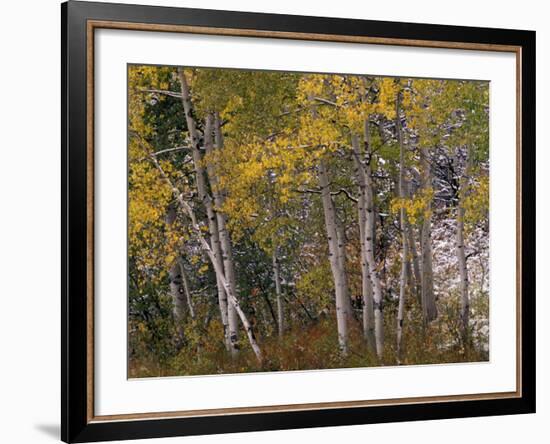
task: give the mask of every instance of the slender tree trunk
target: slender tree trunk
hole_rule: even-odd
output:
[[[180,257],[178,261],[183,287],[190,316],[193,320],[195,317],[195,313],[194,306],[190,292],[189,283],[183,262]]]
[[[229,303],[233,306],[245,329],[251,346],[257,358],[258,362],[262,363],[262,356],[261,351],[257,343],[252,327],[246,315],[240,306],[240,304],[236,296],[233,292],[223,272],[223,270],[215,259],[215,257],[208,243],[202,234],[194,216],[194,214],[186,201],[187,206],[186,210],[192,220],[194,230],[197,234],[203,248],[207,253],[216,271],[219,275],[227,294]]]
[[[277,319],[278,331],[279,337],[282,337],[284,332],[284,322],[283,303],[283,299],[281,286],[280,271],[280,265],[275,247],[272,257],[273,277],[275,285],[276,292],[277,314]]]
[[[219,231],[225,274],[234,295],[238,294],[237,293],[235,266],[232,244],[230,234],[227,228],[227,216],[220,210],[224,202],[223,192],[218,189],[218,182],[217,175],[212,170],[212,180],[211,184],[215,191],[214,194],[215,204],[218,209],[216,213]],[[232,353],[234,354],[237,349],[238,333],[238,316],[235,307],[229,305],[228,310],[228,322]],[[215,149],[223,149],[223,139],[219,115],[215,112],[214,119]],[[206,144],[207,151],[211,149],[211,144]]]
[[[339,238],[337,226],[336,211],[330,193],[330,188],[328,174],[323,160],[319,164],[319,176],[326,229],[327,233],[329,248],[329,258],[335,286],[336,312],[339,345],[341,353],[345,356],[348,352],[348,327],[347,322],[349,315],[347,311],[348,307],[346,300],[349,298],[345,268],[343,268],[344,258],[341,257],[343,249],[339,247]]]
[[[218,301],[223,328],[224,334],[224,340],[225,346],[227,351],[234,353],[234,347],[232,347],[230,336],[230,332],[228,315],[229,307],[227,296],[221,281],[217,275],[216,277],[217,293],[218,297]],[[215,259],[219,260],[218,255]]]
[[[191,141],[192,154],[195,172],[198,195],[206,210],[210,238],[214,259],[218,262],[219,268],[222,268],[223,260],[222,249],[217,217],[213,207],[212,200],[207,189],[205,174],[202,164],[202,158],[199,146],[199,136],[196,128],[196,124],[192,114],[192,106],[189,89],[185,75],[184,70],[179,67],[178,72],[182,93],[182,102],[186,118],[186,121]],[[224,289],[220,281],[219,276],[217,276],[218,294],[218,298],[221,317],[224,328],[226,347],[228,347],[233,355],[237,353],[237,347],[238,337],[236,329],[236,318],[234,310],[228,302],[228,296],[226,291],[220,291],[220,287]],[[205,131],[205,137],[212,137],[212,121],[210,121],[210,128]]]
[[[409,257],[407,237],[407,225],[405,208],[400,208],[400,220],[402,243],[402,258],[400,284],[400,289],[397,319],[397,359],[400,364],[402,357],[402,343],[405,303],[406,291],[409,278],[409,271],[407,265],[409,262]],[[399,197],[404,200],[407,196],[405,177],[405,164],[404,148],[401,124],[400,107],[400,93],[398,92],[396,100],[396,128],[398,141],[400,149],[399,170]]]
[[[354,134],[352,137],[352,146],[354,153],[354,160],[356,171],[356,179],[359,187],[358,206],[358,218],[360,242],[362,283],[362,307],[363,335],[370,350],[376,351],[376,345],[374,329],[373,291],[367,259],[366,246],[366,238],[365,234],[367,217],[366,202],[366,180],[363,166],[361,164],[363,156],[360,149],[358,136]]]
[[[458,260],[458,265],[460,273],[460,284],[461,306],[461,310],[460,314],[461,318],[461,324],[463,340],[466,341],[468,335],[469,315],[469,285],[467,265],[465,253],[464,234],[464,221],[463,223],[464,212],[464,208],[458,208],[456,239],[456,252]]]
[[[173,304],[173,314],[177,332],[180,340],[182,340],[184,336],[183,329],[183,323],[185,316],[185,308],[186,304],[185,299],[185,294],[183,286],[181,273],[177,261],[174,261],[169,271],[169,280],[170,292]]]
[[[421,277],[421,296],[424,322],[426,324],[437,318],[437,312],[433,282],[432,250],[431,235],[431,224],[432,210],[430,201],[425,208],[421,231],[422,266]],[[431,187],[431,170],[429,160],[429,150],[424,146],[421,151],[422,188],[426,193]]]
[[[364,124],[365,152],[367,159],[363,169],[366,185],[365,201],[366,213],[365,240],[365,250],[368,267],[373,290],[373,300],[375,331],[376,345],[376,350],[378,358],[382,358],[384,346],[384,330],[383,307],[383,296],[380,278],[375,260],[374,245],[374,236],[376,228],[373,185],[372,181],[370,165],[370,135],[369,122],[367,117]]]
[[[264,300],[271,316],[271,318],[273,321],[274,325],[277,325],[278,323],[277,317],[274,310],[270,300],[269,299],[269,298],[265,291],[262,291],[261,293]]]
[[[228,299],[228,303],[233,305],[242,324],[245,330],[252,349],[260,365],[263,359],[261,351],[255,337],[252,326],[241,307],[238,299],[232,291],[231,287],[225,276],[223,267],[216,258],[213,250],[204,235],[198,222],[194,211],[188,202],[184,199],[182,194],[166,174],[154,156],[152,161],[161,174],[163,178],[170,187],[174,196],[182,209],[188,216],[191,222],[191,227],[195,233],[203,250],[207,255],[214,268],[215,273],[219,278],[225,290]]]
[[[415,233],[414,235],[413,227],[409,224],[407,224],[407,235],[409,248],[412,258],[412,269],[414,276],[414,280],[415,284],[414,287],[415,295],[417,300],[420,307],[422,303],[421,294],[421,275],[419,259],[416,244]]]
[[[183,323],[185,316],[185,290],[183,284],[181,273],[179,267],[177,259],[172,264],[168,272],[170,293],[172,300],[173,312],[173,316],[179,341],[184,340],[184,334]],[[176,210],[172,204],[168,209],[165,219],[166,224],[170,226],[176,221]]]
[[[338,255],[339,265],[342,270],[346,271],[346,241],[345,232],[342,221],[339,218],[335,206],[335,220],[337,235]],[[347,274],[345,271],[344,276],[344,286],[346,289],[346,295],[343,300],[346,316],[348,321],[352,318],[353,314],[351,299],[349,292],[349,287],[347,279]]]
[[[400,362],[402,358],[402,351],[403,353],[402,342],[405,306],[406,290],[408,283],[407,261],[408,251],[408,243],[406,237],[406,228],[405,211],[402,207],[400,211],[401,226],[402,234],[402,262],[400,282],[400,289],[397,320],[397,354],[398,362]]]
[[[464,225],[465,208],[464,207],[464,198],[468,195],[469,189],[469,177],[471,173],[471,157],[469,152],[467,152],[466,166],[464,175],[461,180],[458,198],[457,213],[456,249],[460,276],[461,314],[461,326],[464,345],[468,344],[469,336],[469,281],[467,263],[465,252]]]

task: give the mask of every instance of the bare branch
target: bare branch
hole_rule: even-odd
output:
[[[181,151],[190,150],[190,147],[186,146],[181,146],[177,147],[166,149],[151,153],[146,156],[137,159],[134,161],[140,162],[154,158],[162,154]],[[184,162],[184,163],[188,163],[193,159],[189,159]]]
[[[313,101],[314,100],[318,102],[336,107],[340,106],[338,105],[334,102],[327,99],[326,99],[319,97],[313,97]]]
[[[292,192],[302,193],[307,194],[305,193],[320,194],[323,192],[321,190],[311,189],[293,189]]]
[[[146,93],[165,95],[171,97],[180,98],[180,100],[182,96],[180,92],[171,91],[167,90],[151,89],[136,89],[137,92],[143,93],[148,94]]]
[[[342,188],[341,188],[337,191],[330,192],[331,197],[332,196],[336,196],[340,194],[343,194],[349,199],[356,203],[358,202],[358,199],[351,195],[346,189]],[[294,192],[306,194],[308,193],[313,194],[322,194],[322,191],[317,189],[293,189],[292,191]]]
[[[156,157],[156,156],[167,153],[181,151],[188,150],[192,149],[188,146],[177,146],[179,147],[170,148],[158,151],[150,154],[150,156]]]
[[[351,195],[346,189],[342,188],[341,188],[337,191],[329,193],[333,196],[340,195],[338,194],[343,194],[350,200],[356,203],[358,203],[358,199]]]

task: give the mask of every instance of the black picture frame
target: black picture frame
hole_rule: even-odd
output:
[[[64,442],[83,442],[300,428],[514,414],[535,413],[535,31],[526,31],[450,26],[237,12],[70,1],[61,5],[62,101],[62,246],[62,331],[61,437]],[[95,421],[90,415],[89,376],[92,371],[88,358],[88,344],[94,327],[86,297],[89,290],[89,239],[88,226],[90,214],[87,174],[89,169],[87,120],[90,114],[87,105],[87,25],[90,20],[148,24],[175,25],[340,36],[349,36],[418,41],[457,42],[488,45],[511,45],[520,48],[521,106],[520,170],[521,244],[519,266],[521,270],[520,344],[521,396],[496,399],[454,400],[431,403],[414,403],[275,412],[109,421]]]

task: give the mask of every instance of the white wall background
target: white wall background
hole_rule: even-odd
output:
[[[58,0],[28,0],[3,3],[0,9],[0,350],[0,441],[8,443],[27,443],[38,444],[57,441],[59,433],[60,315],[60,66],[60,16]],[[546,343],[550,334],[550,324],[543,325],[542,313],[550,307],[548,300],[550,285],[542,280],[550,264],[541,252],[550,246],[550,235],[542,230],[550,215],[547,198],[550,188],[545,167],[550,161],[545,123],[550,117],[547,105],[550,95],[545,81],[550,75],[550,30],[544,2],[534,0],[489,2],[466,0],[451,2],[420,0],[395,0],[390,3],[344,0],[279,0],[266,3],[250,0],[123,1],[119,2],[280,13],[526,29],[537,30],[537,177],[538,193],[537,236],[539,247],[537,252],[538,368],[538,413],[534,415],[329,428],[168,439],[149,442],[226,443],[335,442],[442,443],[450,444],[488,440],[501,443],[544,442],[550,419],[550,350]]]

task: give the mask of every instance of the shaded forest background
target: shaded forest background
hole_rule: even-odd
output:
[[[137,377],[481,361],[489,358],[489,313],[489,86],[487,82],[146,66],[133,65],[128,69],[129,127],[129,377]]]

